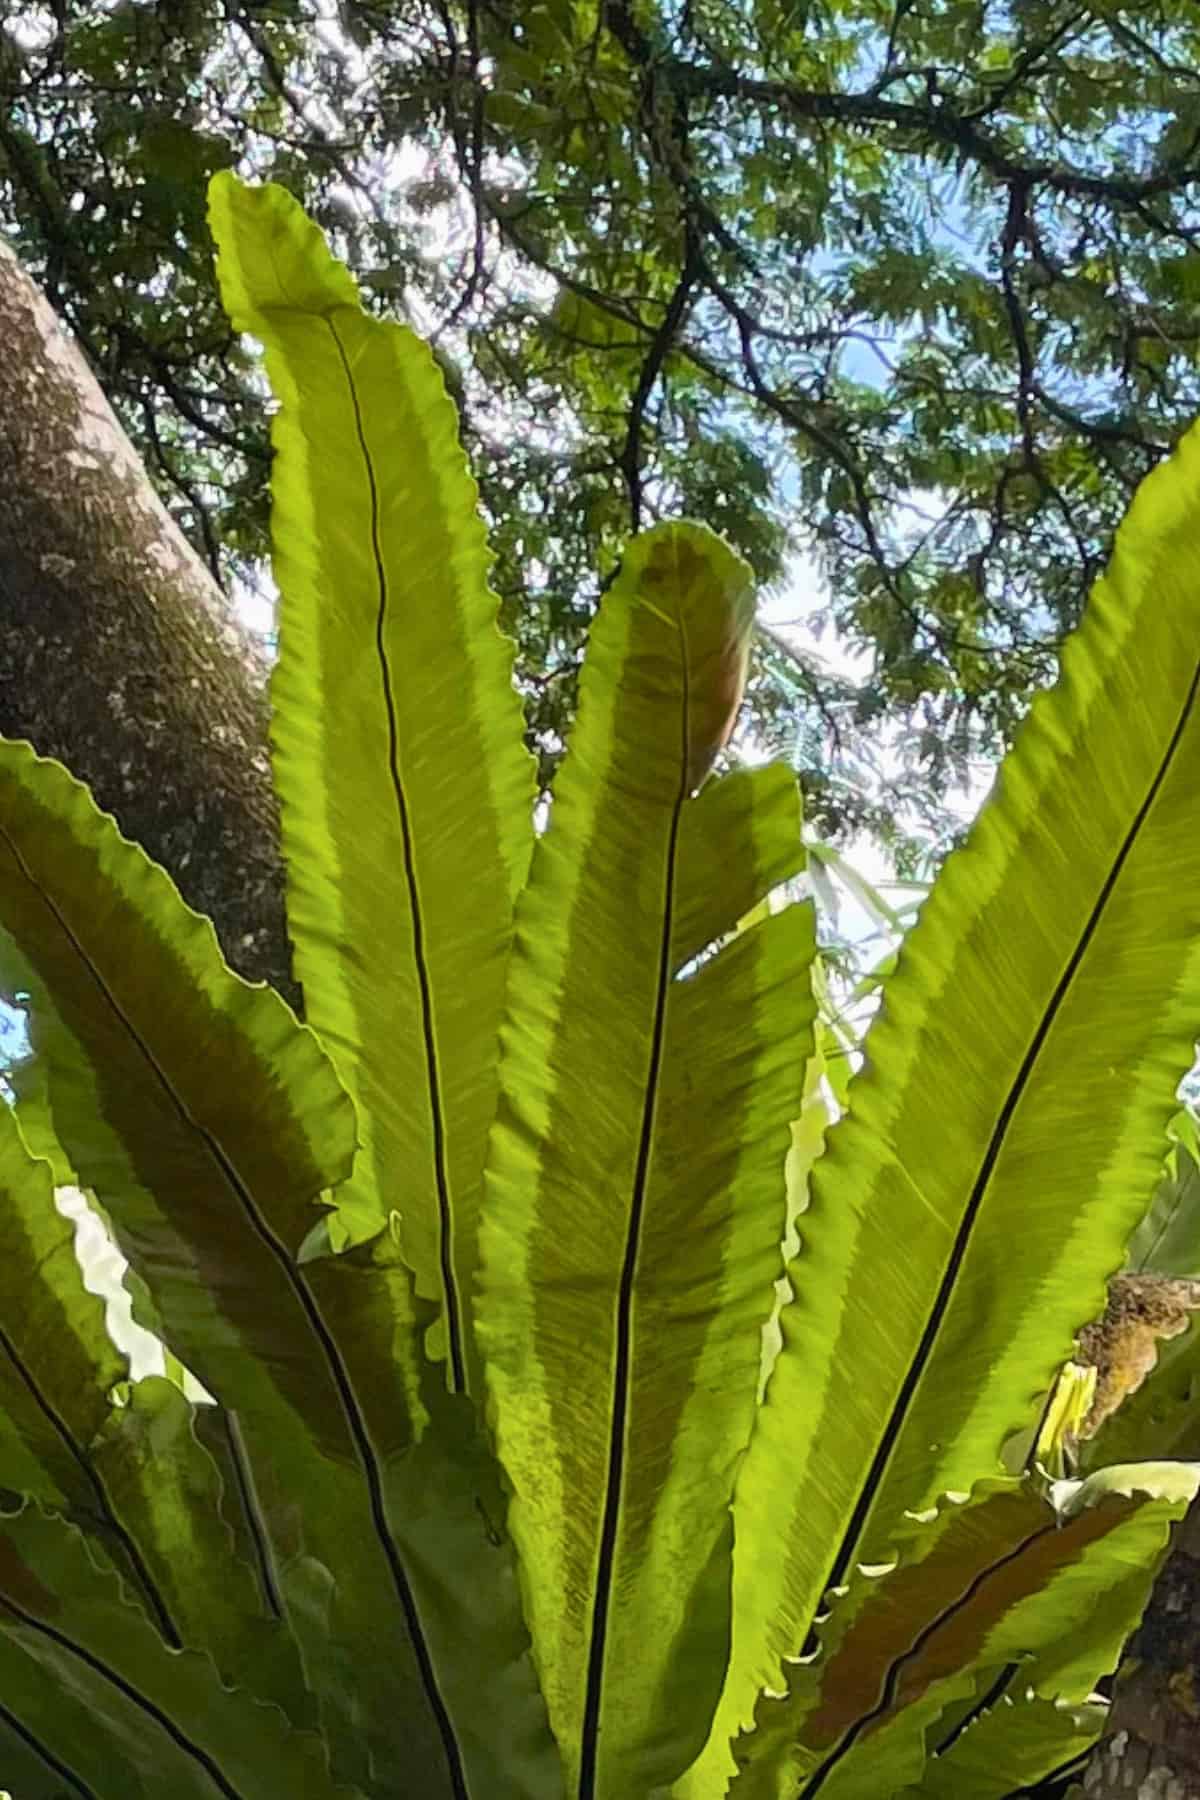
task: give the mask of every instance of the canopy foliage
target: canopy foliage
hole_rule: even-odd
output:
[[[205,180],[223,164],[285,184],[329,231],[376,311],[407,310],[451,371],[498,558],[495,578],[517,646],[530,736],[549,776],[570,718],[583,631],[631,528],[672,512],[722,529],[766,584],[782,578],[791,548],[814,550],[831,580],[831,614],[875,659],[861,691],[763,635],[751,690],[757,732],[804,773],[809,817],[821,832],[916,817],[944,826],[938,800],[971,744],[997,748],[1052,667],[1135,486],[1200,406],[1200,252],[1193,199],[1200,162],[1200,19],[1187,0],[741,0],[179,0],[160,6],[2,0],[0,42],[0,219],[85,346],[174,509],[223,581],[254,577],[265,561],[269,443],[260,381],[219,310],[203,215]],[[863,742],[899,724],[909,764],[868,798]]]

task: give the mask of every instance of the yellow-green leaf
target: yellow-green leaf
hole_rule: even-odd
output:
[[[781,1316],[785,1340],[738,1484],[737,1618],[732,1671],[711,1756],[728,1769],[719,1740],[748,1720],[758,1690],[780,1685],[781,1660],[799,1653],[824,1593],[860,1562],[884,1562],[900,1515],[997,1468],[1000,1445],[1030,1418],[1082,1325],[1102,1309],[1105,1286],[1153,1185],[1177,1081],[1189,1064],[1200,1018],[1200,709],[1200,432],[1143,484],[1052,692],[1038,699],[964,848],[951,857],[902,950],[850,1092],[850,1114],[831,1132],[789,1275],[798,1298]]]
[[[698,527],[668,526],[635,541],[592,629],[575,730],[518,914],[503,1046],[501,1106],[491,1145],[483,1230],[479,1325],[497,1441],[514,1496],[510,1514],[539,1669],[573,1796],[628,1800],[673,1779],[696,1754],[708,1729],[729,1630],[732,1480],[749,1435],[758,1384],[761,1330],[771,1310],[786,1215],[784,1168],[811,1042],[813,925],[808,907],[792,907],[737,936],[692,973],[677,974],[704,943],[724,937],[757,897],[801,864],[795,786],[764,769],[692,796],[753,617],[746,570],[720,541]]]
[[[274,764],[289,873],[288,916],[307,1017],[327,1045],[358,1106],[364,1147],[351,1183],[337,1196],[342,1240],[372,1235],[395,1213],[419,1295],[440,1307],[433,1354],[446,1358],[452,1388],[471,1386],[471,1304],[484,1150],[496,1099],[496,1046],[514,896],[525,874],[532,838],[533,781],[507,642],[499,635],[485,531],[459,439],[457,417],[430,349],[405,327],[373,318],[362,309],[353,281],[292,197],[277,185],[252,189],[221,173],[209,190],[222,294],[235,326],[260,338],[279,409],[273,420],[273,545],[281,601],[280,656],[272,684]]]

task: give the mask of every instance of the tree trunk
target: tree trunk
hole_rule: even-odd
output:
[[[265,664],[216,585],[163,507],[83,356],[8,248],[0,244],[0,734],[27,739],[88,783],[101,806],[174,877],[189,904],[212,917],[227,960],[245,976],[269,981],[295,1003],[284,915],[277,813],[266,746]]]
[[[1191,1800],[1200,1794],[1200,1500],[1175,1530],[1169,1555],[1159,1575],[1141,1624],[1127,1645],[1115,1686],[1108,1728],[1089,1759],[1082,1789],[1085,1800]]]

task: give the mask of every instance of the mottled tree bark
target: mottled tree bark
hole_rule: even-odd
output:
[[[0,242],[0,733],[29,741],[82,777],[125,832],[171,872],[189,903],[212,918],[228,960],[244,975],[267,980],[293,1000],[275,803],[266,748],[265,667],[226,600],[162,506],[85,360],[12,253]]]
[[[1195,1505],[1174,1533],[1169,1557],[1159,1575],[1143,1621],[1127,1646],[1115,1687],[1108,1729],[1091,1756],[1081,1790],[1088,1800],[1195,1800],[1200,1794],[1200,1508]]]

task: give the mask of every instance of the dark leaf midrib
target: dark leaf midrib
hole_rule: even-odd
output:
[[[239,1505],[253,1548],[256,1574],[264,1605],[275,1620],[280,1621],[284,1618],[284,1608],[274,1564],[267,1525],[262,1514],[238,1419],[232,1411],[222,1405],[219,1409],[222,1423],[222,1432],[230,1462]]]
[[[956,1617],[976,1599],[986,1582],[1024,1556],[1032,1545],[1059,1529],[1056,1520],[1026,1534],[1010,1551],[990,1562],[972,1578],[960,1595],[939,1610],[920,1630],[906,1649],[891,1660],[880,1685],[880,1697],[876,1705],[862,1714],[848,1727],[835,1747],[799,1790],[798,1800],[815,1800],[827,1778],[848,1754],[864,1731],[892,1708],[904,1666],[919,1655],[937,1631]],[[1015,1664],[1008,1664],[994,1685],[1001,1692],[1011,1679]],[[979,1702],[979,1710],[991,1701]]]
[[[0,1593],[0,1606],[23,1628],[42,1636],[90,1669],[157,1724],[185,1754],[199,1766],[225,1800],[251,1800],[250,1796],[233,1785],[213,1756],[178,1726],[168,1713],[126,1677],[99,1656],[58,1628],[29,1612],[7,1594]]]
[[[638,1147],[631,1192],[625,1249],[618,1289],[608,1472],[599,1544],[582,1727],[578,1800],[594,1800],[597,1782],[606,1645],[625,1470],[631,1360],[632,1302],[642,1235],[650,1157],[658,1099],[672,968],[671,950],[679,833],[682,811],[688,793],[690,688],[687,644],[682,619],[677,617],[682,675],[680,781],[669,825],[655,1006]]]
[[[1016,1662],[1010,1662],[1002,1667],[994,1681],[953,1726],[931,1752],[933,1758],[945,1757],[961,1737],[978,1719],[991,1710],[1007,1693],[1022,1666]]]
[[[447,1350],[452,1392],[466,1392],[467,1380],[462,1303],[453,1258],[453,1209],[448,1168],[443,1096],[435,1029],[431,977],[425,945],[425,924],[416,873],[415,848],[409,804],[400,768],[399,733],[393,678],[386,640],[389,585],[380,541],[378,491],[373,460],[366,438],[356,384],[336,324],[325,318],[341,362],[350,398],[370,497],[371,543],[378,593],[375,640],[389,739],[389,774],[397,809],[413,940],[413,958],[417,976],[433,1139],[434,1187],[438,1211],[438,1251],[447,1329]]]
[[[101,1523],[119,1547],[129,1565],[137,1588],[146,1600],[159,1633],[170,1647],[177,1650],[183,1647],[183,1640],[165,1600],[136,1541],[116,1514],[105,1484],[91,1457],[79,1442],[67,1421],[44,1392],[36,1377],[5,1329],[0,1325],[0,1352],[6,1357],[34,1403],[78,1469],[93,1494]]]
[[[81,1800],[100,1800],[94,1789],[81,1778],[0,1699],[0,1719],[52,1773],[67,1783],[79,1796]]]

